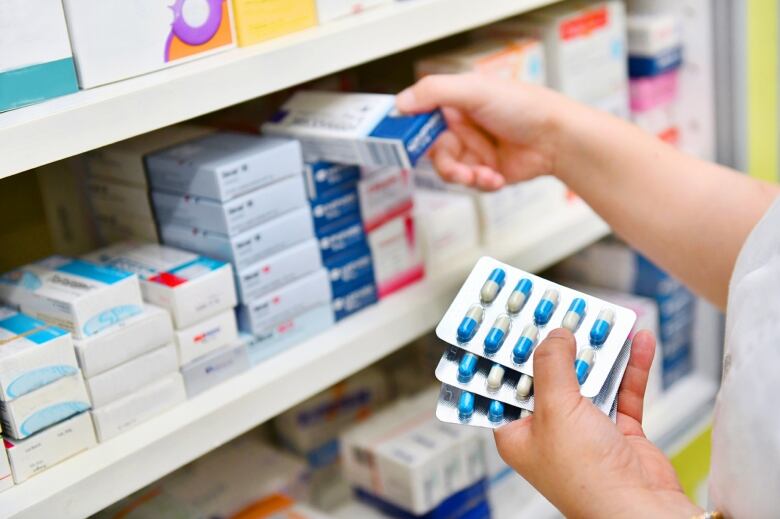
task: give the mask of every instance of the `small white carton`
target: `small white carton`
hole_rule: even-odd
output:
[[[251,266],[237,272],[236,277],[239,298],[240,302],[250,302],[260,297],[264,294],[279,288],[320,269],[322,265],[320,250],[318,241],[313,238],[299,244],[286,249],[258,262]]]
[[[33,476],[79,453],[92,447],[96,444],[95,435],[92,420],[89,413],[82,413],[67,420],[52,426],[24,440],[17,440],[5,436],[4,441],[15,483],[19,484]]]
[[[188,327],[174,331],[179,354],[180,365],[184,365],[219,348],[236,343],[238,337],[235,313],[232,308],[224,312]]]
[[[200,393],[249,369],[250,365],[247,349],[243,342],[218,349],[182,367],[181,371],[188,397],[191,398]]]
[[[359,200],[361,216],[367,233],[392,219],[409,211],[413,206],[413,184],[410,170],[392,167],[371,170],[363,167],[363,177],[358,183]]]
[[[235,306],[236,298],[232,268],[228,263],[200,256],[174,248],[151,243],[125,242],[90,253],[87,257],[97,262],[134,272],[140,277],[144,300],[168,310],[173,318],[174,326],[178,329],[184,328]]]
[[[97,177],[92,177],[87,179],[86,185],[90,204],[94,212],[101,214],[110,214],[117,211],[148,221],[154,221],[154,215],[148,192],[144,187],[128,185]]]
[[[6,307],[0,306],[0,400],[8,401],[33,391],[60,378],[77,374],[79,370],[74,351],[71,336],[65,331]]]
[[[157,242],[159,239],[156,221],[152,218],[140,218],[136,215],[123,211],[119,208],[112,208],[109,212],[93,207],[91,216],[94,220],[97,234],[100,244],[110,244],[131,239],[135,240]]]
[[[392,219],[378,227],[368,234],[368,240],[372,255],[376,285],[380,299],[394,293],[402,288],[423,278],[424,274],[424,267],[422,253],[419,241],[416,236],[416,226],[412,212],[408,212]]]
[[[479,222],[473,197],[466,194],[419,189],[414,192],[414,209],[419,241],[421,241],[427,267],[443,265],[448,261],[457,258],[459,254],[475,250],[479,244]]]
[[[179,366],[177,350],[175,344],[171,343],[163,347],[144,354],[127,362],[86,380],[85,381],[92,403],[93,408],[99,408],[152,384],[163,376],[178,370]]]
[[[78,259],[73,259],[61,256],[52,256],[43,260],[16,269],[0,276],[0,300],[19,308],[25,313],[71,332],[75,338],[85,338],[96,334],[142,311],[142,299],[138,278],[135,274],[109,266]]]

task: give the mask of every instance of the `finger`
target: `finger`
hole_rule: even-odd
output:
[[[499,454],[506,464],[518,471],[522,473],[523,462],[529,462],[533,452],[533,448],[531,440],[531,427],[532,417],[528,417],[521,420],[517,420],[494,430],[494,437]]]
[[[433,75],[425,77],[412,86],[398,94],[396,98],[396,106],[399,111],[406,113],[417,113],[430,111],[442,106],[452,107],[468,111],[477,109],[485,100],[483,89],[478,88],[479,78],[473,74],[456,74],[454,75]]]
[[[444,181],[466,185],[471,185],[474,180],[474,175],[472,170],[468,165],[464,164],[460,158],[462,151],[462,147],[459,140],[454,134],[447,132],[439,139],[431,153],[431,159],[435,168]]]
[[[649,331],[641,331],[636,334],[632,342],[630,359],[618,393],[617,421],[618,425],[624,433],[641,434],[641,426],[643,415],[643,404],[649,374],[655,352],[656,340]]]
[[[505,177],[492,168],[485,166],[478,166],[474,168],[476,178],[475,181],[475,186],[481,190],[490,192],[495,191],[503,187],[506,183]]]
[[[539,345],[534,353],[533,367],[535,408],[536,414],[545,413],[562,406],[568,401],[574,405],[581,399],[579,386],[574,369],[574,364],[576,352],[576,342],[572,333],[564,329],[557,329],[550,332],[546,338]]]

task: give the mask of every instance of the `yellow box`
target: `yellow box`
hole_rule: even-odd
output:
[[[239,46],[246,46],[311,27],[317,25],[316,9],[314,0],[233,0],[234,16]]]

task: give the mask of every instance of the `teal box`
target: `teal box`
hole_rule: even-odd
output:
[[[53,98],[76,92],[78,91],[78,84],[73,59],[69,57],[62,59],[20,68],[0,72],[0,112],[9,110],[44,101]]]

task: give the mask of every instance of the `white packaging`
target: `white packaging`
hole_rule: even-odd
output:
[[[0,412],[2,416],[3,430],[5,434],[17,439],[23,439],[45,428],[90,408],[90,401],[80,372],[75,375],[61,378],[32,392],[17,398],[12,401],[0,403]]]
[[[93,408],[100,408],[127,395],[150,385],[163,376],[169,373],[177,371],[179,367],[177,351],[174,343],[167,345],[142,355],[91,378],[86,378],[85,382],[91,399]]]
[[[274,183],[285,178],[302,174],[303,166],[300,144],[293,140],[229,132],[216,132],[148,155],[145,160],[151,187],[155,190],[203,197],[216,200],[225,201]]]
[[[52,256],[43,260],[16,269],[0,276],[0,299],[30,315],[69,331],[77,338],[86,338],[106,329],[142,311],[142,298],[137,276],[132,273],[78,259],[72,259],[60,256]]]
[[[111,244],[130,239],[134,240],[155,242],[159,240],[156,220],[139,218],[131,213],[124,212],[119,208],[104,212],[100,209],[92,207],[92,213],[100,245]]]
[[[154,215],[147,190],[143,187],[123,184],[98,177],[89,177],[87,181],[87,189],[91,207],[98,214],[110,214],[117,211],[137,219],[154,222]]]
[[[254,265],[239,271],[236,275],[236,282],[238,290],[239,300],[246,303],[254,300],[266,293],[277,289],[296,280],[316,271],[322,267],[322,263],[318,241],[313,238],[286,249],[258,262]]]
[[[228,49],[236,46],[233,31],[231,2],[202,2],[190,7],[184,1],[170,5],[154,0],[136,0],[129,2],[122,0],[65,0],[64,4],[70,37],[81,87],[88,88],[144,74]]]
[[[85,377],[93,377],[150,351],[158,348],[172,341],[173,337],[173,330],[170,315],[167,311],[155,306],[146,304],[142,313],[124,321],[114,328],[86,339],[73,341],[79,364]]]
[[[628,50],[630,55],[654,56],[681,46],[682,42],[682,29],[679,17],[671,13],[663,13],[649,14],[630,14],[627,18]]]
[[[0,492],[9,488],[13,486],[14,482],[10,465],[6,451],[4,446],[0,451]]]
[[[140,277],[144,300],[170,311],[176,329],[184,328],[235,306],[236,298],[232,268],[229,264],[173,248],[151,243],[142,243],[129,241],[92,252],[87,257],[93,261],[134,272]]]
[[[39,320],[28,317],[9,308],[0,306],[0,400],[8,401],[35,390],[62,377],[74,375],[79,371],[70,334],[58,328],[52,327]]]
[[[248,353],[244,344],[239,342],[239,344],[223,347],[193,361],[181,367],[181,372],[188,397],[191,398],[249,369],[250,363]]]
[[[382,5],[391,3],[393,0],[316,0],[318,18],[320,25],[342,17],[361,12],[367,9]]]
[[[314,237],[314,229],[309,207],[301,207],[248,230],[231,236],[178,225],[162,225],[160,229],[161,236],[165,244],[202,254],[208,257],[232,263],[237,272],[251,267],[270,256],[281,252],[288,248]]]
[[[424,269],[421,248],[416,236],[415,221],[412,213],[408,212],[398,217],[394,218],[368,234],[368,240],[372,255],[376,285],[380,299],[424,277]]]
[[[421,243],[427,267],[429,271],[433,266],[442,265],[462,254],[476,249],[479,244],[479,222],[473,197],[465,194],[418,189],[414,193],[414,212],[418,239]]]
[[[14,481],[18,484],[43,471],[79,453],[96,445],[95,434],[92,421],[89,413],[82,413],[76,416],[48,428],[24,440],[16,440],[8,437],[4,438],[4,442],[13,474]]]
[[[411,210],[413,205],[412,194],[413,185],[410,171],[404,169],[391,167],[372,170],[363,168],[363,177],[358,183],[360,210],[365,229],[369,232],[396,217]]]
[[[344,164],[359,164],[365,166],[389,166],[410,169],[447,126],[440,111],[410,116],[401,115],[395,109],[395,99],[394,95],[309,91],[298,91],[284,104],[273,118],[262,127],[264,133],[285,136],[300,140],[305,160],[309,162],[324,160]]]
[[[260,298],[238,307],[239,320],[242,331],[259,335],[267,334],[274,327],[321,305],[331,302],[331,289],[328,274],[324,268],[313,273],[267,294]]]
[[[197,228],[226,235],[232,235],[250,230],[255,227],[281,215],[307,205],[302,175],[291,177],[223,203],[210,199],[153,191],[152,196],[158,222],[161,227],[170,224]]]
[[[174,372],[145,387],[138,391],[91,412],[98,441],[104,442],[124,432],[174,406],[186,400],[186,396],[182,378],[178,372]]]
[[[235,312],[231,309],[186,328],[176,330],[174,334],[178,348],[180,365],[184,365],[219,348],[236,343],[238,337]]]

